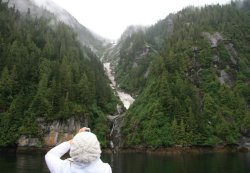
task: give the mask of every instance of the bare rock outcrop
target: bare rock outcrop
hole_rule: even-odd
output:
[[[234,84],[234,79],[230,76],[231,75],[224,70],[221,70],[220,73],[220,77],[218,78],[221,85],[226,85],[232,87]]]
[[[43,137],[40,138],[36,137],[31,137],[23,135],[19,138],[18,142],[18,146],[23,147],[51,147],[56,145],[64,141],[72,139],[72,138],[80,128],[84,126],[88,126],[88,125],[84,118],[73,118],[75,117],[64,120],[57,120],[51,121],[49,122],[42,118],[37,119],[37,123],[38,122],[40,127],[43,134]]]
[[[216,32],[213,34],[211,34],[207,32],[203,32],[202,35],[208,38],[210,42],[211,46],[211,48],[216,48],[218,45],[219,41],[223,40],[223,39],[222,35],[218,32]]]

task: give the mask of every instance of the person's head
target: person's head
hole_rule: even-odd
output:
[[[71,143],[70,154],[71,158],[76,162],[83,163],[89,163],[97,159],[98,158],[100,158],[101,151],[100,144],[95,134],[94,134],[90,132],[81,132],[74,136]]]

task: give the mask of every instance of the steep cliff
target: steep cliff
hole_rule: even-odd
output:
[[[81,127],[87,127],[88,125],[87,121],[83,118],[81,117],[75,118],[74,117],[64,120],[59,120],[49,121],[49,122],[42,118],[36,119],[39,124],[40,133],[43,135],[39,138],[40,137],[32,137],[24,135],[21,136],[18,140],[18,146],[21,147],[42,147],[40,146],[47,147],[51,147],[56,145],[62,142],[72,139],[73,137],[78,131]]]
[[[242,9],[237,1],[230,4],[221,6],[217,5],[206,6],[201,8],[189,7],[175,14],[171,14],[167,18],[144,30],[136,30],[115,46],[113,50],[118,58],[115,61],[116,80],[119,86],[129,92],[138,95],[134,103],[124,117],[122,132],[125,146],[139,146],[152,147],[182,145],[180,146],[201,145],[219,145],[234,144],[241,145],[244,140],[247,147],[248,143],[249,133],[245,133],[250,130],[249,95],[250,91],[249,82],[250,77],[249,58],[249,31],[250,21],[248,8]]]

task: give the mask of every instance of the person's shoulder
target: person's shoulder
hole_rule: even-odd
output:
[[[106,164],[106,173],[112,173],[112,171],[111,167],[107,162]]]
[[[103,163],[103,164],[105,168],[105,173],[112,173],[112,171],[111,166],[107,163]]]
[[[112,171],[111,167],[108,163],[104,163],[101,159],[98,161],[98,163],[102,168],[103,171],[104,169],[104,173],[112,173]]]
[[[70,160],[68,159],[64,159],[66,160],[62,160],[62,163],[60,167],[60,172],[64,173],[68,173],[71,168],[72,164]]]

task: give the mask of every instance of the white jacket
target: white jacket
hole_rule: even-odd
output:
[[[51,149],[45,156],[45,160],[48,167],[51,173],[112,173],[112,171],[110,165],[106,163],[103,163],[100,158],[99,158],[92,162],[88,164],[82,164],[84,163],[79,164],[75,163],[72,159],[66,159],[64,160],[60,159],[63,155],[69,151],[70,147],[70,143],[68,142],[64,142],[59,145]]]

